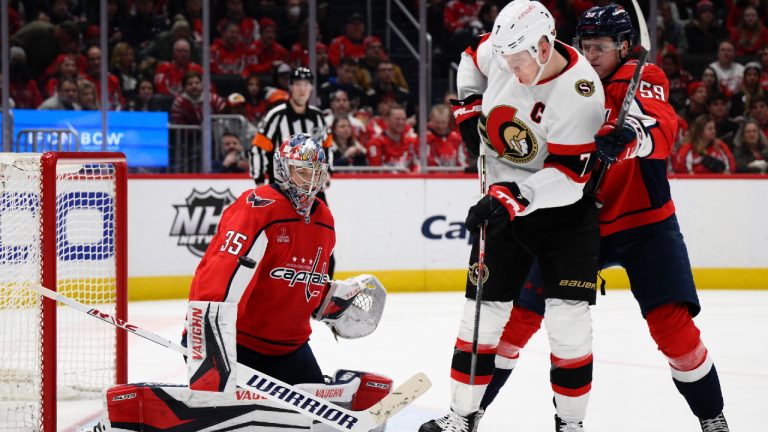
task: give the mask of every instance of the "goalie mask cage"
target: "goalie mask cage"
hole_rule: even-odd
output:
[[[125,156],[120,153],[65,153],[50,152],[42,154],[22,153],[0,153],[0,431],[57,431],[57,400],[99,398],[106,387],[127,381],[126,332],[99,323],[78,311],[57,306],[54,301],[38,295],[29,288],[39,284],[123,319],[127,319],[126,292],[126,209],[127,189]]]

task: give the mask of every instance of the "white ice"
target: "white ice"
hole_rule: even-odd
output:
[[[651,339],[629,290],[608,291],[593,310],[594,328],[594,374],[593,389],[585,425],[588,432],[626,432],[655,431],[684,432],[700,430],[696,420],[672,383],[667,364]],[[399,383],[418,371],[424,371],[433,381],[433,388],[388,423],[388,432],[416,431],[421,423],[442,414],[448,408],[450,362],[463,300],[462,293],[424,293],[420,294],[391,294],[380,327],[367,339],[335,341],[323,324],[315,325],[311,345],[324,371],[329,374],[339,368],[366,370],[386,374]],[[768,291],[708,291],[699,292],[703,309],[696,321],[718,370],[725,398],[725,413],[732,431],[762,430],[766,422],[768,403],[768,346],[765,341],[768,328]],[[554,430],[552,396],[549,381],[549,348],[543,328],[530,342],[510,380],[481,422],[481,432],[541,432]],[[184,382],[186,371],[181,357],[176,353],[129,334],[129,378],[131,382]],[[129,307],[129,321],[173,340],[178,340],[186,307],[183,301],[132,302]],[[98,403],[71,404],[60,416],[59,430],[78,430],[84,421],[98,415]],[[94,320],[93,325],[105,325]]]

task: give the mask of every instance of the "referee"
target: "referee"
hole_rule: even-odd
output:
[[[298,67],[292,71],[289,84],[289,100],[276,106],[267,113],[258,126],[258,132],[252,141],[250,173],[258,185],[264,182],[266,175],[270,183],[274,182],[272,159],[274,150],[287,138],[295,134],[302,133],[310,134],[327,149],[330,145],[331,141],[322,112],[316,107],[309,105],[309,100],[313,90],[313,73],[308,68]]]

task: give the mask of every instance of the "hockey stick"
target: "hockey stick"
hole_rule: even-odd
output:
[[[383,399],[365,411],[350,411],[279,380],[242,364],[238,364],[238,386],[250,388],[268,399],[341,431],[368,432],[383,423],[419,397],[431,387],[431,381],[422,373],[416,374]],[[70,307],[162,346],[186,355],[188,350],[176,343],[94,308],[88,306],[68,297],[39,285],[31,288],[44,296],[64,304]]]
[[[647,61],[651,46],[646,22],[643,14],[636,0],[632,0],[633,5],[638,21],[638,28],[640,35],[640,53],[638,59],[636,68],[630,81],[615,124],[615,131],[621,131],[625,122],[629,110],[635,97],[637,89],[639,85],[643,67]],[[600,170],[596,181],[594,185],[593,192],[597,192],[604,178],[604,176],[609,167],[610,163],[603,163]]]
[[[469,384],[474,386],[478,354],[479,329],[485,272],[485,249],[487,222],[483,222],[479,229],[477,272],[477,285],[475,301],[476,301],[474,319],[472,347]],[[487,186],[486,157],[484,145],[481,142],[479,160],[479,173],[481,189],[481,196],[485,195],[487,191]]]

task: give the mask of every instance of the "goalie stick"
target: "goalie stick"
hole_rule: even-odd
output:
[[[352,411],[346,409],[242,364],[238,364],[238,386],[250,388],[268,399],[341,431],[367,432],[375,428],[397,413],[427,391],[432,385],[426,374],[418,373],[396,388],[393,392],[365,411]],[[39,285],[31,288],[41,295],[64,304],[70,307],[162,346],[186,355],[187,349],[176,343],[106,313]]]
[[[615,131],[621,131],[625,122],[629,110],[635,97],[636,92],[639,85],[643,67],[647,61],[651,45],[645,18],[636,0],[632,0],[633,6],[638,22],[638,29],[640,37],[640,51],[636,68],[630,81],[615,124]],[[609,163],[603,163],[600,170],[596,181],[594,185],[593,192],[597,192],[610,165]]]

